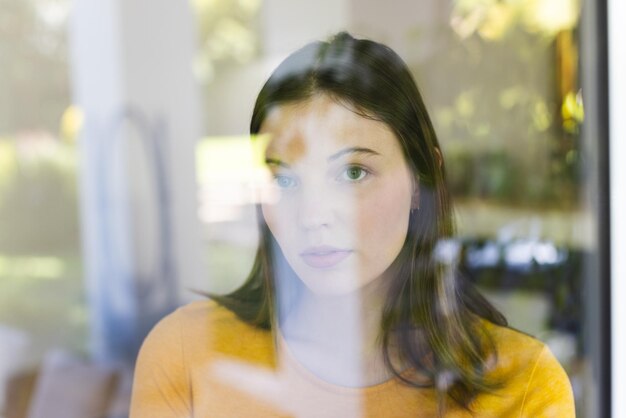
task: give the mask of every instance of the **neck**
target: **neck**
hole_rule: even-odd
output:
[[[340,295],[323,295],[315,294],[306,289],[302,290],[297,305],[281,322],[281,331],[291,351],[299,362],[321,378],[330,382],[346,386],[370,386],[387,380],[392,376],[384,364],[379,338],[381,327],[381,317],[387,291],[381,285],[382,280],[377,280],[352,293]]]

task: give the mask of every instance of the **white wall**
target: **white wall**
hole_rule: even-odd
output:
[[[91,321],[93,355],[99,359],[133,361],[136,349],[156,320],[178,305],[178,289],[181,279],[200,275],[199,246],[194,159],[199,130],[198,91],[192,75],[192,60],[194,52],[193,20],[188,6],[166,0],[76,0],[73,5],[70,32],[73,101],[84,113],[84,125],[80,135],[82,228]]]

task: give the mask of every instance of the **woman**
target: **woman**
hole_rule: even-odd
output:
[[[454,228],[442,154],[421,96],[404,62],[390,49],[380,44],[341,33],[328,42],[311,43],[287,58],[274,72],[257,97],[251,123],[251,134],[269,139],[265,158],[274,181],[273,195],[260,204],[261,241],[253,269],[245,285],[231,294],[183,307],[162,321],[146,339],[138,360],[131,412],[131,417],[336,416],[406,417],[452,417],[574,417],[572,392],[566,374],[547,348],[537,340],[506,327],[506,319],[455,272]]]

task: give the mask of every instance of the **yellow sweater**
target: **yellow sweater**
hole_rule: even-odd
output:
[[[290,416],[265,399],[253,396],[218,377],[214,365],[221,360],[235,360],[272,370],[276,368],[272,333],[251,327],[238,319],[234,314],[212,302],[204,301],[193,303],[181,308],[161,321],[145,340],[137,361],[130,418],[184,418],[285,417]],[[567,375],[547,347],[537,340],[511,329],[490,325],[498,353],[498,362],[491,376],[501,379],[505,384],[495,392],[479,395],[472,404],[473,413],[454,407],[447,409],[445,418],[476,417],[550,417],[567,418],[575,416],[572,392]],[[318,378],[301,365],[286,351],[281,350],[281,370],[290,370],[287,397],[306,393],[297,402],[307,404],[308,416],[337,416],[329,405],[349,404],[353,406],[351,411],[360,411],[351,416],[379,418],[437,417],[437,398],[434,389],[416,389],[402,384],[396,379],[365,388],[350,388],[332,385]]]

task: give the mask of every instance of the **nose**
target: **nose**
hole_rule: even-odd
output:
[[[330,193],[320,188],[303,188],[300,196],[298,208],[298,219],[300,227],[306,230],[314,230],[326,227],[330,227],[333,223],[335,218],[333,206],[333,199]]]

